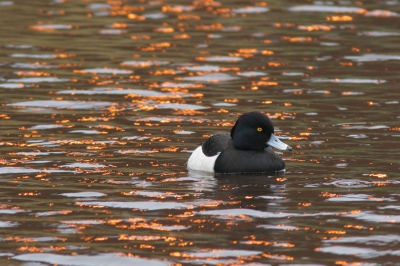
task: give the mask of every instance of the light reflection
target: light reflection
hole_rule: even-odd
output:
[[[44,247],[26,246],[21,246],[23,247],[18,247],[16,250],[23,252],[38,253],[49,252],[60,251],[64,251],[68,250],[67,247],[61,246],[52,246]]]
[[[352,21],[353,19],[353,17],[346,15],[342,15],[344,16],[331,16],[326,18],[327,21],[340,22],[345,22]]]
[[[300,25],[299,27],[298,25],[298,29],[308,31],[329,31],[336,28],[334,27],[336,26],[326,25],[314,25],[304,26]]]
[[[372,173],[368,176],[373,177],[375,177],[380,179],[385,178],[388,176],[387,174],[383,173]]]
[[[22,196],[33,197],[41,195],[41,193],[39,192],[22,192],[17,194],[19,195],[17,196]]]
[[[315,40],[311,37],[293,37],[285,36],[280,39],[291,42],[311,42]]]

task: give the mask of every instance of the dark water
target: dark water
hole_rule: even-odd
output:
[[[0,1],[1,38],[0,113],[0,214],[0,265],[232,265],[393,265],[400,261],[400,214],[399,141],[400,133],[399,90],[400,52],[399,43],[400,3],[396,1],[194,1],[16,1]],[[285,174],[269,175],[216,176],[187,172],[185,163],[195,146],[212,133],[229,131],[239,114],[256,110],[264,112],[272,117],[277,135],[295,149],[282,155],[287,167]]]

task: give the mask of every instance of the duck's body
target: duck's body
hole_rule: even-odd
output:
[[[203,143],[193,152],[188,161],[187,168],[191,170],[220,173],[268,173],[280,171],[285,169],[285,163],[269,146],[284,150],[291,150],[291,147],[283,143],[273,134],[274,130],[272,123],[268,117],[261,113],[257,112],[252,112],[243,115],[239,118],[229,134],[219,134],[213,135]]]

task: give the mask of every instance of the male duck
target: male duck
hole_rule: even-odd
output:
[[[219,173],[268,173],[280,171],[285,169],[285,163],[269,146],[282,150],[292,150],[292,148],[278,139],[274,134],[274,128],[272,122],[269,117],[259,112],[250,112],[240,116],[231,130],[230,134],[214,134],[192,152],[186,167],[190,170],[194,170]]]

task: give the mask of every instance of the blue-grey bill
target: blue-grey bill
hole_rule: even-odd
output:
[[[268,145],[280,150],[287,150],[292,151],[292,149],[291,147],[280,140],[273,134],[272,133],[270,139],[267,143]]]

